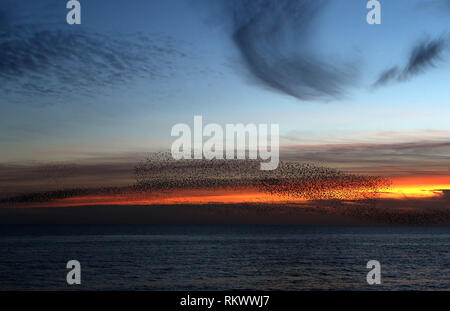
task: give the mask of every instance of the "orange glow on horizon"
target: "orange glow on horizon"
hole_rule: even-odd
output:
[[[203,204],[208,204],[212,203],[221,204],[254,203],[285,203],[306,202],[306,200],[294,199],[268,194],[259,190],[250,188],[243,189],[220,189],[188,190],[166,191],[163,193],[141,193],[113,194],[82,196],[55,200],[45,203],[37,203],[26,205],[36,207],[53,207],[76,206],[99,205],[138,205]],[[408,177],[397,177],[391,178],[392,184],[388,192],[383,192],[378,195],[381,199],[385,198],[396,199],[416,198],[437,197],[442,195],[442,189],[450,189],[450,176],[412,176]]]
[[[389,193],[383,194],[382,197],[397,198],[411,198],[436,197],[441,195],[443,189],[450,189],[450,176],[442,175],[425,175],[421,176],[409,176],[397,177],[391,178],[393,182]]]
[[[167,192],[163,194],[159,193],[134,193],[115,195],[106,195],[84,196],[54,200],[50,202],[33,204],[33,208],[41,206],[52,207],[94,205],[144,205],[197,204],[206,204],[215,203],[224,204],[247,203],[272,203],[293,202],[293,200],[287,200],[285,198],[269,195],[266,193],[252,189],[234,190],[229,190],[220,189],[216,190],[183,190],[172,192]]]

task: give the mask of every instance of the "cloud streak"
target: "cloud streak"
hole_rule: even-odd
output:
[[[98,87],[107,87],[127,83],[140,76],[152,79],[168,74],[169,66],[164,70],[159,66],[162,58],[180,57],[184,55],[175,49],[156,44],[148,37],[141,35],[137,35],[133,37],[122,38],[84,32],[42,30],[38,31],[23,31],[18,30],[2,35],[0,41],[0,88],[7,93],[65,96],[75,93],[89,95],[94,94],[98,91]]]
[[[431,40],[425,40],[414,46],[411,51],[409,57],[408,62],[402,70],[397,66],[392,67],[382,72],[377,80],[374,84],[374,87],[379,87],[395,81],[399,82],[406,81],[426,71],[431,68],[436,67],[437,63],[443,59],[443,54],[448,45],[448,41],[442,38]]]
[[[29,102],[31,97],[35,100],[54,98],[62,101],[72,96],[92,96],[109,90],[114,87],[126,85],[138,78],[143,77],[150,81],[161,78],[169,77],[173,74],[176,61],[185,57],[186,53],[179,51],[179,43],[167,36],[136,33],[127,35],[99,33],[80,28],[59,28],[54,25],[40,25],[31,20],[24,21],[19,19],[13,23],[8,18],[16,13],[7,7],[3,7],[0,12],[0,89],[4,94],[9,95],[9,100],[23,102]]]
[[[450,141],[430,141],[400,142],[379,144],[381,143],[358,143],[303,146],[302,145],[286,147],[281,150],[281,159],[296,161],[305,161],[317,163],[326,163],[335,167],[348,171],[374,174],[399,175],[416,176],[425,174],[436,175],[443,175],[448,174],[447,164],[449,160],[450,145]]]
[[[446,41],[442,39],[435,39],[437,40],[426,41],[421,43],[414,47],[411,53],[408,64],[404,70],[402,78],[407,79],[412,76],[421,73],[428,68],[435,66],[436,61],[440,60],[443,52],[447,45]]]

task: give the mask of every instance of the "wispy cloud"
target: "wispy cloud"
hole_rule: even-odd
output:
[[[382,72],[377,80],[374,84],[375,87],[377,87],[385,85],[393,80],[397,79],[397,78],[399,75],[400,69],[396,66],[393,67],[388,69]]]
[[[406,79],[414,75],[421,73],[427,69],[435,66],[436,62],[441,59],[443,51],[447,46],[447,41],[441,38],[440,39],[432,40],[423,42],[414,47],[411,53],[408,64],[404,70],[401,78]]]
[[[182,53],[173,48],[165,46],[161,41],[153,42],[149,37],[142,35],[128,36],[124,38],[84,32],[58,31],[45,30],[35,31],[29,29],[23,30],[10,31],[0,38],[0,87],[4,92],[11,93],[66,96],[75,93],[88,95],[97,92],[99,87],[107,87],[127,83],[140,76],[144,76],[150,79],[166,75],[170,67],[161,68],[161,59],[173,57],[183,57]]]
[[[338,167],[346,171],[350,171],[374,174],[399,175],[406,175],[410,176],[427,174],[436,175],[443,175],[448,174],[447,164],[450,160],[450,142],[447,140],[438,141],[428,140],[418,141],[386,143],[360,143],[336,144],[305,146],[301,145],[288,147],[284,148],[281,152],[282,159],[320,163],[326,163],[334,167]]]
[[[436,67],[438,62],[443,60],[443,54],[448,45],[447,39],[442,38],[431,40],[425,40],[414,46],[411,51],[407,63],[402,70],[397,66],[392,67],[382,72],[377,80],[374,84],[374,87],[382,86],[395,81],[399,82],[411,79],[411,78],[424,72],[431,68]]]
[[[339,64],[338,59],[328,60],[323,59],[310,47],[309,40],[315,28],[315,23],[328,1],[320,0],[313,1],[303,0],[280,0],[276,1],[266,0],[228,0],[222,2],[225,8],[223,11],[227,20],[232,24],[231,35],[234,42],[241,54],[245,65],[249,72],[262,86],[297,98],[301,100],[330,100],[340,98],[344,96],[348,87],[353,84],[357,71],[354,64]]]
[[[0,12],[0,90],[5,94],[24,99],[51,98],[64,99],[73,95],[92,96],[113,87],[125,85],[140,77],[144,77],[149,80],[170,76],[174,69],[173,60],[186,57],[185,53],[179,50],[179,43],[170,37],[137,33],[127,35],[99,33],[82,28],[58,28],[53,25],[44,25],[36,24],[31,20],[23,20],[19,19],[13,23],[7,18],[16,12],[5,7]]]

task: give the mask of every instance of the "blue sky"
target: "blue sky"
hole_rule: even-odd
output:
[[[193,115],[202,115],[207,123],[279,123],[284,144],[367,143],[396,143],[431,140],[445,140],[450,130],[449,54],[450,3],[443,1],[382,0],[382,25],[366,24],[366,1],[333,0],[313,5],[307,1],[298,1],[300,10],[314,10],[314,14],[287,15],[282,9],[274,16],[266,12],[252,24],[245,24],[254,17],[258,5],[264,5],[267,0],[253,2],[254,8],[246,12],[245,1],[204,1],[200,0],[134,1],[130,4],[123,1],[82,0],[82,25],[68,26],[65,21],[65,1],[4,1],[0,6],[0,25],[2,49],[0,63],[1,94],[0,101],[0,162],[74,160],[90,156],[131,152],[143,152],[171,148],[170,128],[177,123],[193,123]],[[381,73],[392,68],[397,68],[396,75],[383,86],[373,87]],[[408,68],[415,50],[425,52],[418,67]],[[236,39],[236,31],[250,25],[252,30],[240,41]],[[273,23],[282,25],[276,38],[270,37]],[[278,66],[292,57],[287,75]],[[271,64],[266,68],[253,68],[263,60]],[[306,87],[313,85],[312,93]]]

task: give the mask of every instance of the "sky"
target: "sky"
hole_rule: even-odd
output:
[[[311,144],[352,142],[390,143],[432,140],[445,140],[450,127],[448,120],[450,93],[446,91],[450,69],[448,50],[449,9],[443,1],[382,1],[382,25],[370,25],[366,23],[365,1],[295,1],[299,12],[290,14],[280,9],[266,11],[258,21],[249,25],[255,29],[239,42],[236,38],[237,29],[245,27],[263,1],[256,1],[253,8],[246,12],[244,1],[138,1],[125,5],[120,1],[82,1],[82,25],[67,25],[65,21],[66,10],[64,1],[2,2],[2,85],[0,134],[2,162],[41,161],[73,159],[91,154],[142,151],[171,148],[170,128],[178,122],[192,123],[194,115],[203,115],[205,122],[226,123],[279,123],[284,143]],[[430,55],[415,67],[408,69],[414,49],[429,49]],[[376,83],[383,73],[397,67],[397,76],[384,83]],[[280,75],[284,61],[289,62],[299,60],[285,76]],[[280,20],[278,33],[267,34],[272,19]],[[263,61],[273,62],[270,68],[251,69]],[[137,46],[133,49],[127,49],[132,42]],[[440,46],[433,52],[433,44]],[[38,65],[39,58],[46,60]]]
[[[67,25],[65,1],[52,0],[32,1],[3,0],[0,5],[0,165],[3,175],[1,188],[9,190],[18,183],[10,177],[21,175],[31,183],[26,172],[16,173],[13,169],[56,163],[82,163],[91,184],[99,181],[92,175],[111,176],[110,183],[127,183],[132,179],[130,165],[150,152],[168,150],[173,140],[170,129],[177,123],[193,124],[194,115],[202,115],[205,123],[278,123],[280,127],[282,159],[316,162],[347,171],[395,177],[416,190],[450,186],[449,158],[450,144],[450,93],[448,87],[450,72],[450,2],[446,0],[381,0],[381,25],[368,25],[366,0],[282,0],[278,1],[262,0],[174,0],[156,1],[81,0],[81,25]],[[109,162],[121,162],[112,168]]]

